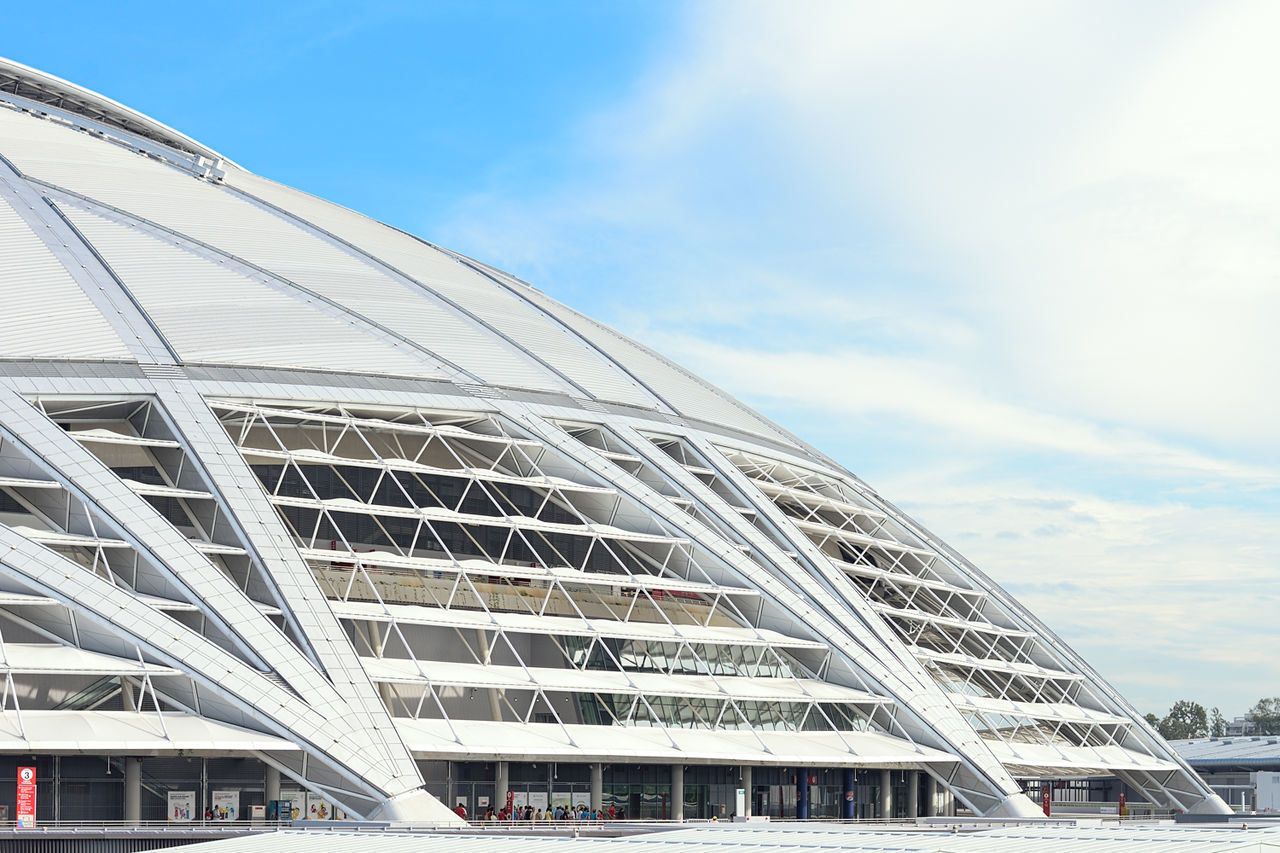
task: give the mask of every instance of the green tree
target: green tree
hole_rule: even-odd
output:
[[[1144,717],[1145,721],[1153,728],[1158,729],[1160,722],[1159,718],[1153,713],[1148,712]]]
[[[1209,734],[1216,737],[1221,737],[1225,735],[1226,731],[1226,721],[1219,709],[1215,707],[1211,709],[1209,716]]]
[[[1208,732],[1208,714],[1203,706],[1191,700],[1178,700],[1171,708],[1168,714],[1160,721],[1158,729],[1163,738],[1168,740],[1183,739],[1206,736]]]
[[[1256,727],[1255,733],[1269,735],[1280,734],[1280,696],[1260,699],[1249,711],[1252,717]]]

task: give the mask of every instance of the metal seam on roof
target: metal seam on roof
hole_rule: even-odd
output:
[[[12,89],[14,94],[22,96],[17,87],[25,85],[39,93],[55,97],[59,102],[52,107],[82,115],[91,119],[115,124],[123,131],[165,144],[182,151],[231,162],[220,154],[195,140],[147,116],[98,93],[57,77],[0,56],[0,89]],[[97,109],[96,115],[86,110],[89,108]]]
[[[370,263],[381,267],[445,303],[477,324],[488,330],[511,346],[531,358],[581,393],[594,399],[595,395],[549,362],[538,353],[514,340],[510,335],[472,310],[418,278],[411,276],[387,261],[363,249],[304,218],[299,214],[273,204],[241,189],[233,187],[229,189],[258,204],[269,208],[281,215],[303,224],[345,247]]]

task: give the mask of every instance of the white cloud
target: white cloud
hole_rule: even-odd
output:
[[[864,2],[769,3],[728,0],[692,7],[687,29],[662,49],[649,73],[613,110],[582,119],[553,189],[528,198],[494,192],[467,201],[450,224],[429,229],[446,243],[514,267],[537,285],[653,345],[802,434],[844,432],[820,448],[857,469],[857,459],[876,459],[878,485],[1022,597],[1139,704],[1169,703],[1181,687],[1236,714],[1266,687],[1245,682],[1248,666],[1268,667],[1256,630],[1277,600],[1280,396],[1271,392],[1280,364],[1272,326],[1280,316],[1280,160],[1280,115],[1270,108],[1280,57],[1271,45],[1280,7],[1259,2],[887,4]],[[1045,484],[1065,471],[1074,481],[1051,490]]]
[[[641,336],[662,351],[699,366],[704,376],[726,388],[752,389],[742,395],[758,403],[797,407],[817,407],[834,416],[853,413],[889,415],[928,425],[956,440],[963,439],[969,444],[1005,449],[1031,449],[1093,458],[1135,466],[1142,475],[1197,476],[1227,481],[1237,487],[1274,488],[1280,485],[1280,472],[1205,455],[1128,430],[1108,429],[1090,421],[1037,411],[977,392],[963,369],[924,360],[877,355],[844,348],[826,352],[784,352],[722,345],[650,331]]]
[[[906,502],[903,507],[928,526],[953,531],[951,543],[1004,586],[1144,710],[1157,711],[1184,697],[1241,714],[1280,677],[1280,666],[1272,651],[1280,636],[1272,616],[1280,602],[1274,578],[1280,547],[1273,533],[1274,520],[1265,513],[1234,508],[1195,506],[1172,499],[1155,504],[1110,500],[1066,490],[1047,491],[1017,480],[989,481],[964,471],[942,476],[929,470],[912,472],[877,485],[894,493],[927,497]]]

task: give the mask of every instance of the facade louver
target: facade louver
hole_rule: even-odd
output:
[[[459,800],[474,812],[501,805],[509,789],[533,804],[581,800],[657,817],[723,808],[722,788],[746,787],[748,808],[781,816],[931,814],[953,802],[984,816],[1039,814],[1018,780],[1112,775],[1162,809],[1224,812],[1225,806],[1082,659],[991,580],[847,470],[671,361],[494,268],[244,170],[206,147],[113,101],[24,66],[0,59],[0,759],[43,762],[45,785],[98,785],[97,808],[153,816],[166,791],[240,787],[244,796],[322,801],[352,816],[449,820]],[[74,817],[70,793],[42,804]]]

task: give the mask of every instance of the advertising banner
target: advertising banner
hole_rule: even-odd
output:
[[[553,792],[551,801],[551,805],[553,809],[557,807],[564,808],[568,808],[572,802],[572,796],[570,791],[563,790]]]
[[[36,808],[36,767],[19,767],[17,773],[17,787],[16,812],[17,826],[23,828],[35,826]]]
[[[195,791],[174,791],[167,792],[167,821],[172,822],[191,822],[195,814]]]
[[[239,816],[239,800],[240,792],[236,790],[213,790],[212,795],[212,808],[214,820],[224,821],[229,820],[237,820]]]
[[[321,795],[308,792],[306,798],[307,813],[305,819],[310,820],[330,820],[332,817],[332,806],[330,802]]]
[[[548,793],[545,791],[530,791],[528,795],[528,804],[532,806],[536,810],[540,811],[545,810],[548,804]]]

